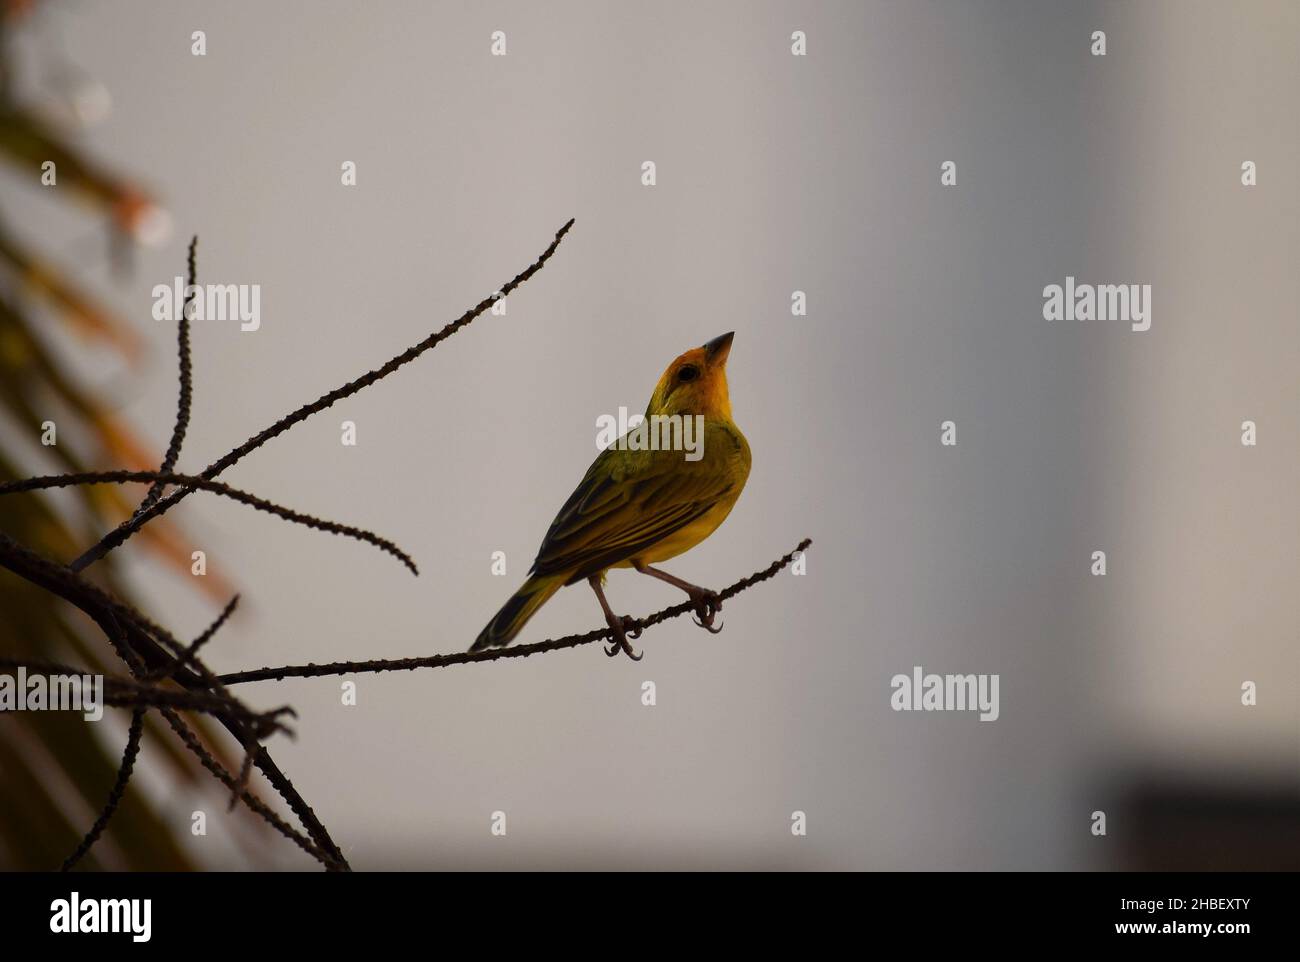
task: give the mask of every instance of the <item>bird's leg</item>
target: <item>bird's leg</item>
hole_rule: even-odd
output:
[[[695,585],[678,578],[664,571],[633,560],[634,569],[641,573],[652,576],[671,584],[686,592],[695,608],[697,616],[696,623],[710,632],[715,634],[721,631],[723,625],[713,626],[716,614],[722,610],[721,597],[715,592]]]
[[[614,636],[610,647],[605,650],[607,655],[614,657],[621,651],[634,661],[639,661],[643,656],[635,652],[628,641],[628,633],[631,629],[633,638],[639,637],[641,633],[639,629],[632,630],[631,617],[616,617],[608,603],[602,590],[600,574],[589,576],[588,580],[599,601],[609,626]]]

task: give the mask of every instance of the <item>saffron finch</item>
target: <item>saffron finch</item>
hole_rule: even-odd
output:
[[[682,354],[667,367],[651,396],[643,423],[603,450],[557,515],[544,538],[527,580],[483,629],[470,650],[509,644],[534,614],[559,588],[585,580],[593,587],[615,641],[606,652],[612,656],[621,651],[638,660],[627,640],[628,619],[614,616],[602,587],[609,568],[631,567],[686,591],[698,615],[697,623],[714,633],[713,621],[722,604],[716,593],[682,580],[650,565],[675,557],[704,540],[725,520],[745,485],[751,466],[750,446],[732,418],[725,370],[734,331]],[[647,449],[631,436],[647,424],[672,424],[667,419],[680,416],[679,438],[687,438],[685,421],[698,415],[691,426],[703,424],[700,450]]]

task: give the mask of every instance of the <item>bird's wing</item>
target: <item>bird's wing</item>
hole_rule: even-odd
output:
[[[609,448],[601,453],[554,520],[541,545],[532,571],[540,575],[569,573],[569,584],[633,557],[702,516],[719,502],[733,486],[735,480],[718,464],[707,459],[687,463],[679,453],[654,457]]]

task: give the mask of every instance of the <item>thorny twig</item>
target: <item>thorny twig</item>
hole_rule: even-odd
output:
[[[190,309],[197,292],[197,279],[196,258],[197,234],[192,239],[188,249],[186,294],[178,324],[178,354],[179,384],[177,414],[171,439],[160,468],[160,474],[170,473],[177,463],[189,423],[192,395],[192,368],[189,338],[190,320]],[[149,508],[160,498],[168,482],[158,478],[152,485],[137,510],[137,514]]]
[[[152,669],[170,666],[184,659],[187,649],[162,628],[152,623],[146,616],[65,567],[45,559],[0,533],[0,566],[73,603],[95,621],[135,675],[144,676]],[[311,845],[305,849],[319,859],[326,868],[346,870],[348,865],[322,824],[263,747],[259,746],[254,762],[298,816],[311,835]],[[169,675],[188,690],[229,698],[229,694],[200,660],[193,658],[193,668],[175,668]],[[247,744],[249,725],[228,710],[214,715],[242,745]],[[146,697],[158,702],[164,698],[134,694],[132,706]],[[260,816],[267,817],[263,807],[254,807]],[[247,718],[253,715],[245,709],[240,714]]]
[[[167,677],[184,667],[195,657],[202,646],[206,644],[225,623],[237,607],[241,596],[236,594],[217,617],[201,635],[190,644],[183,655],[176,658],[163,668],[156,669],[145,676],[151,680]]]
[[[174,432],[160,471],[36,480],[14,490],[102,481],[151,481],[151,489],[136,513],[65,569],[0,534],[0,566],[68,600],[97,622],[132,673],[151,682],[170,677],[187,691],[177,692],[147,684],[128,690],[113,686],[114,698],[130,698],[137,709],[152,701],[187,746],[208,769],[263,818],[331,870],[349,870],[346,860],[315,814],[259,742],[279,723],[246,711],[196,655],[198,650],[224,621],[238,599],[232,601],[208,631],[187,648],[138,611],[79,576],[78,572],[195,490],[216,491],[298,522],[363,539],[390,551],[415,570],[409,558],[391,544],[365,532],[303,516],[226,487],[210,484],[214,476],[295,424],[378,381],[450,336],[542,269],[574,222],[571,218],[532,265],[470,311],[384,365],[296,410],[207,467],[200,478],[173,472],[188,425],[192,393],[189,336],[189,307],[195,290],[197,237],[189,245],[189,289],[179,322],[180,395]],[[205,704],[244,746],[246,754],[239,777],[233,777],[221,767],[170,707],[165,707],[168,700],[195,708]],[[292,809],[311,837],[305,838],[247,792],[244,786],[252,761]],[[89,849],[117,805],[112,796],[83,844]],[[130,743],[118,772],[123,790],[133,768],[134,752]],[[167,484],[179,484],[181,488],[163,499],[161,493]]]
[[[275,730],[293,736],[293,730],[277,720],[282,715],[295,716],[292,707],[284,706],[268,712],[255,712],[231,696],[203,690],[189,690],[167,687],[109,674],[88,672],[71,666],[44,660],[26,659],[0,655],[0,669],[9,670],[22,669],[27,672],[47,676],[80,676],[95,673],[102,681],[102,700],[107,706],[134,708],[163,707],[180,708],[232,719],[262,738]]]
[[[525,645],[469,651],[422,657],[286,666],[231,673],[219,676],[222,683],[228,685],[267,680],[278,680],[290,677],[311,677],[372,672],[402,671],[525,657],[538,653],[571,648],[612,638],[612,630],[605,626],[588,632]],[[719,600],[727,600],[759,582],[770,579],[792,562],[812,544],[806,537],[797,547],[764,569],[738,581],[719,592]],[[626,630],[637,632],[694,610],[692,602],[683,602],[640,619],[631,619],[625,625]]]
[[[305,405],[271,425],[208,466],[200,475],[206,479],[216,476],[268,441],[315,414],[381,380],[451,336],[529,279],[547,263],[574,222],[572,218],[556,232],[554,239],[533,264],[457,319],[374,370],[323,395],[315,401]],[[193,491],[191,487],[182,487],[142,512],[125,521],[70,564],[73,571],[80,571],[122,543],[147,522],[165,512]]]
[[[83,857],[98,840],[118,806],[133,772],[134,764],[139,750],[143,729],[143,724],[146,711],[142,708],[137,708],[133,711],[128,733],[128,739],[112,790],[104,807],[89,831],[71,855],[63,862],[60,871],[67,872]]]
[[[333,870],[346,869],[346,863],[340,863],[317,847],[312,840],[285,822],[276,812],[246,789],[239,796],[244,803],[277,831],[325,866]],[[161,709],[161,714],[188,749],[198,758],[203,766],[220,781],[232,790],[236,790],[237,782],[200,742],[197,735],[171,709]]]
[[[318,518],[281,506],[249,493],[206,478],[163,471],[136,471],[118,470],[34,477],[0,484],[0,495],[84,485],[152,482],[163,485],[179,485],[220,495],[294,523],[318,530],[341,535],[368,543],[397,558],[414,574],[418,574],[418,569],[413,559],[390,540],[363,529]]]

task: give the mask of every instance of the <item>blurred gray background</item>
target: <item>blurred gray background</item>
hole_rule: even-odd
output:
[[[480,300],[529,263],[570,215],[578,222],[550,265],[507,302],[398,375],[296,428],[223,476],[274,501],[390,535],[421,563],[418,580],[381,553],[198,495],[174,512],[214,570],[239,585],[246,605],[207,651],[217,670],[463,650],[523,577],[550,519],[595,455],[596,416],[643,407],[663,367],[681,351],[734,328],[729,368],[734,412],[755,453],[749,485],[725,526],[668,570],[719,588],[813,537],[806,578],[786,573],[728,603],[716,638],[680,618],[644,636],[645,661],[608,660],[593,647],[491,665],[358,678],[358,705],[342,706],[338,677],[262,684],[242,690],[258,706],[295,705],[300,735],[274,752],[358,869],[460,867],[1050,869],[1122,866],[1134,839],[1117,800],[1145,777],[1294,792],[1300,767],[1298,620],[1297,158],[1300,10],[1295,3],[173,3],[80,4],[49,11],[70,55],[112,91],[113,112],[84,142],[151,178],[176,227],[116,288],[106,265],[84,278],[138,322],[155,355],[142,376],[89,372],[161,451],[174,411],[173,325],[150,320],[150,289],[182,272],[189,233],[200,234],[200,282],[261,284],[262,330],[213,321],[195,329],[195,412],[181,466],[196,470],[289,410],[392,356]],[[1001,717],[891,711],[889,679],[914,667],[1001,675]],[[1080,282],[1152,284],[1153,328],[1042,319],[1044,285]],[[186,842],[208,865],[309,867],[306,856],[274,836],[250,850],[247,814],[209,805],[209,836]],[[131,577],[162,623],[193,636],[213,617],[211,603],[130,546]],[[524,642],[601,625],[590,590],[565,589],[525,629]],[[12,218],[45,218],[72,261],[87,227],[29,187],[10,187]],[[641,615],[680,599],[669,586],[617,571],[606,589],[618,610]],[[155,778],[144,782],[184,824],[197,798]],[[1096,809],[1111,812],[1106,839],[1088,832]],[[1258,422],[1258,447],[1239,444],[1244,419]],[[957,422],[958,446],[940,446],[939,424]],[[508,56],[490,56],[491,31],[506,31]],[[791,836],[791,811],[807,812],[808,837]],[[358,186],[340,186],[340,163],[357,162]],[[1107,31],[1107,56],[1090,56],[1092,30]],[[807,291],[808,316],[790,316],[793,290]],[[807,32],[808,56],[790,55],[791,31]],[[1240,185],[1242,161],[1257,162],[1259,186]],[[343,419],[357,422],[357,447],[339,444]],[[207,56],[190,55],[191,31],[207,32]],[[1239,704],[1244,680],[1258,683],[1258,706]],[[508,836],[489,834],[494,810],[507,812]],[[1090,553],[1101,549],[1110,574],[1090,576]],[[957,187],[938,183],[945,160],[957,163]],[[640,185],[644,160],[658,164],[657,186]],[[656,682],[658,705],[640,704],[644,680]],[[491,575],[495,550],[506,552],[508,576]]]

